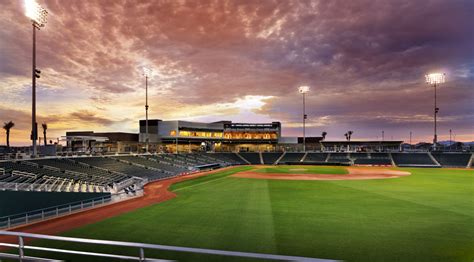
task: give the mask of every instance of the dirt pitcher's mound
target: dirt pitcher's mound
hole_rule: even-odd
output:
[[[244,172],[242,172],[232,175],[233,177],[246,178],[265,179],[288,180],[358,180],[381,179],[394,178],[411,175],[409,172],[388,169],[386,168],[355,168],[349,167],[347,169],[349,173],[345,175],[323,174],[297,174],[275,173]]]

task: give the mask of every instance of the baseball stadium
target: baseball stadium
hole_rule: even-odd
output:
[[[382,1],[373,3],[362,1],[202,1],[2,1],[1,25],[11,24],[0,31],[0,120],[5,121],[0,148],[0,261],[474,261],[474,162],[473,111],[474,56],[468,23],[474,4],[468,1]]]

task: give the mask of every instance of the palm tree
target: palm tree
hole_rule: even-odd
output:
[[[347,141],[349,141],[349,137],[348,133],[345,133],[344,136],[345,136]]]
[[[10,121],[9,122],[5,122],[3,127],[6,131],[6,140],[8,150],[10,147],[10,143],[9,139],[10,133],[11,128],[13,128],[15,124],[13,123],[15,122]]]
[[[348,133],[348,141],[352,140],[351,139],[351,137],[353,133],[353,131],[348,131],[347,135]]]
[[[47,136],[46,138],[47,128],[48,128],[46,123],[42,123],[43,132],[44,138],[44,144],[46,147],[47,143]]]
[[[324,141],[327,135],[327,133],[328,132],[324,131],[322,133],[322,140]]]

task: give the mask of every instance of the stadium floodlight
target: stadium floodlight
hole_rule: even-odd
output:
[[[433,149],[436,150],[437,142],[437,115],[439,111],[439,109],[437,106],[437,85],[441,84],[445,82],[445,74],[443,73],[430,73],[432,74],[425,75],[426,82],[434,87],[434,130],[433,145]]]
[[[143,74],[145,77],[146,96],[145,107],[146,114],[145,131],[145,149],[147,154],[149,151],[149,137],[148,118],[148,107],[149,109],[148,102],[148,78],[151,76],[152,70],[146,67],[143,67]]]
[[[40,78],[39,74],[42,72],[36,68],[36,30],[40,30],[40,28],[45,26],[47,19],[48,12],[43,8],[34,0],[25,0],[24,3],[25,11],[25,15],[30,18],[32,23],[33,29],[33,43],[32,52],[33,52],[32,59],[32,129],[31,134],[33,157],[37,157],[37,153],[36,142],[38,137],[37,133],[36,114],[36,78]]]
[[[305,129],[305,122],[307,118],[307,116],[305,112],[305,94],[309,92],[310,87],[308,86],[300,86],[298,90],[299,90],[299,94],[300,92],[303,96],[303,152],[306,152]]]
[[[443,73],[430,73],[432,74],[425,75],[426,81],[427,83],[431,85],[435,85],[440,84],[445,82],[445,74]]]
[[[303,94],[305,94],[305,93],[309,92],[310,87],[308,86],[300,86],[299,88],[299,92]]]
[[[25,9],[25,15],[33,21],[34,26],[38,27],[42,27],[46,24],[47,20],[47,16],[48,12],[43,8],[34,0],[26,0],[24,1]]]

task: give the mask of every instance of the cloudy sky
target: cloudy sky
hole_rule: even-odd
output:
[[[429,72],[440,71],[447,73],[447,82],[439,88],[439,140],[449,139],[449,129],[453,129],[457,140],[474,141],[474,41],[473,26],[474,0],[438,0],[276,1],[198,0],[140,1],[115,1],[37,0],[49,11],[48,23],[37,35],[37,66],[43,71],[39,81],[37,105],[39,123],[48,122],[50,138],[60,137],[67,130],[84,130],[138,132],[138,119],[144,118],[144,79],[141,68],[145,65],[154,71],[149,83],[150,101],[150,118],[208,121],[226,120],[252,122],[282,121],[284,136],[301,136],[302,96],[296,91],[299,85],[310,85],[311,91],[307,94],[308,134],[316,136],[327,130],[329,140],[342,139],[346,130],[354,130],[353,139],[380,139],[382,129],[386,138],[407,140],[411,130],[415,141],[432,139],[433,88],[424,84],[424,75]],[[18,0],[0,0],[0,122],[12,120],[17,124],[12,131],[12,144],[17,145],[28,144],[31,124],[31,24],[23,14],[23,2]],[[0,135],[0,144],[4,144],[5,136],[3,131]]]

